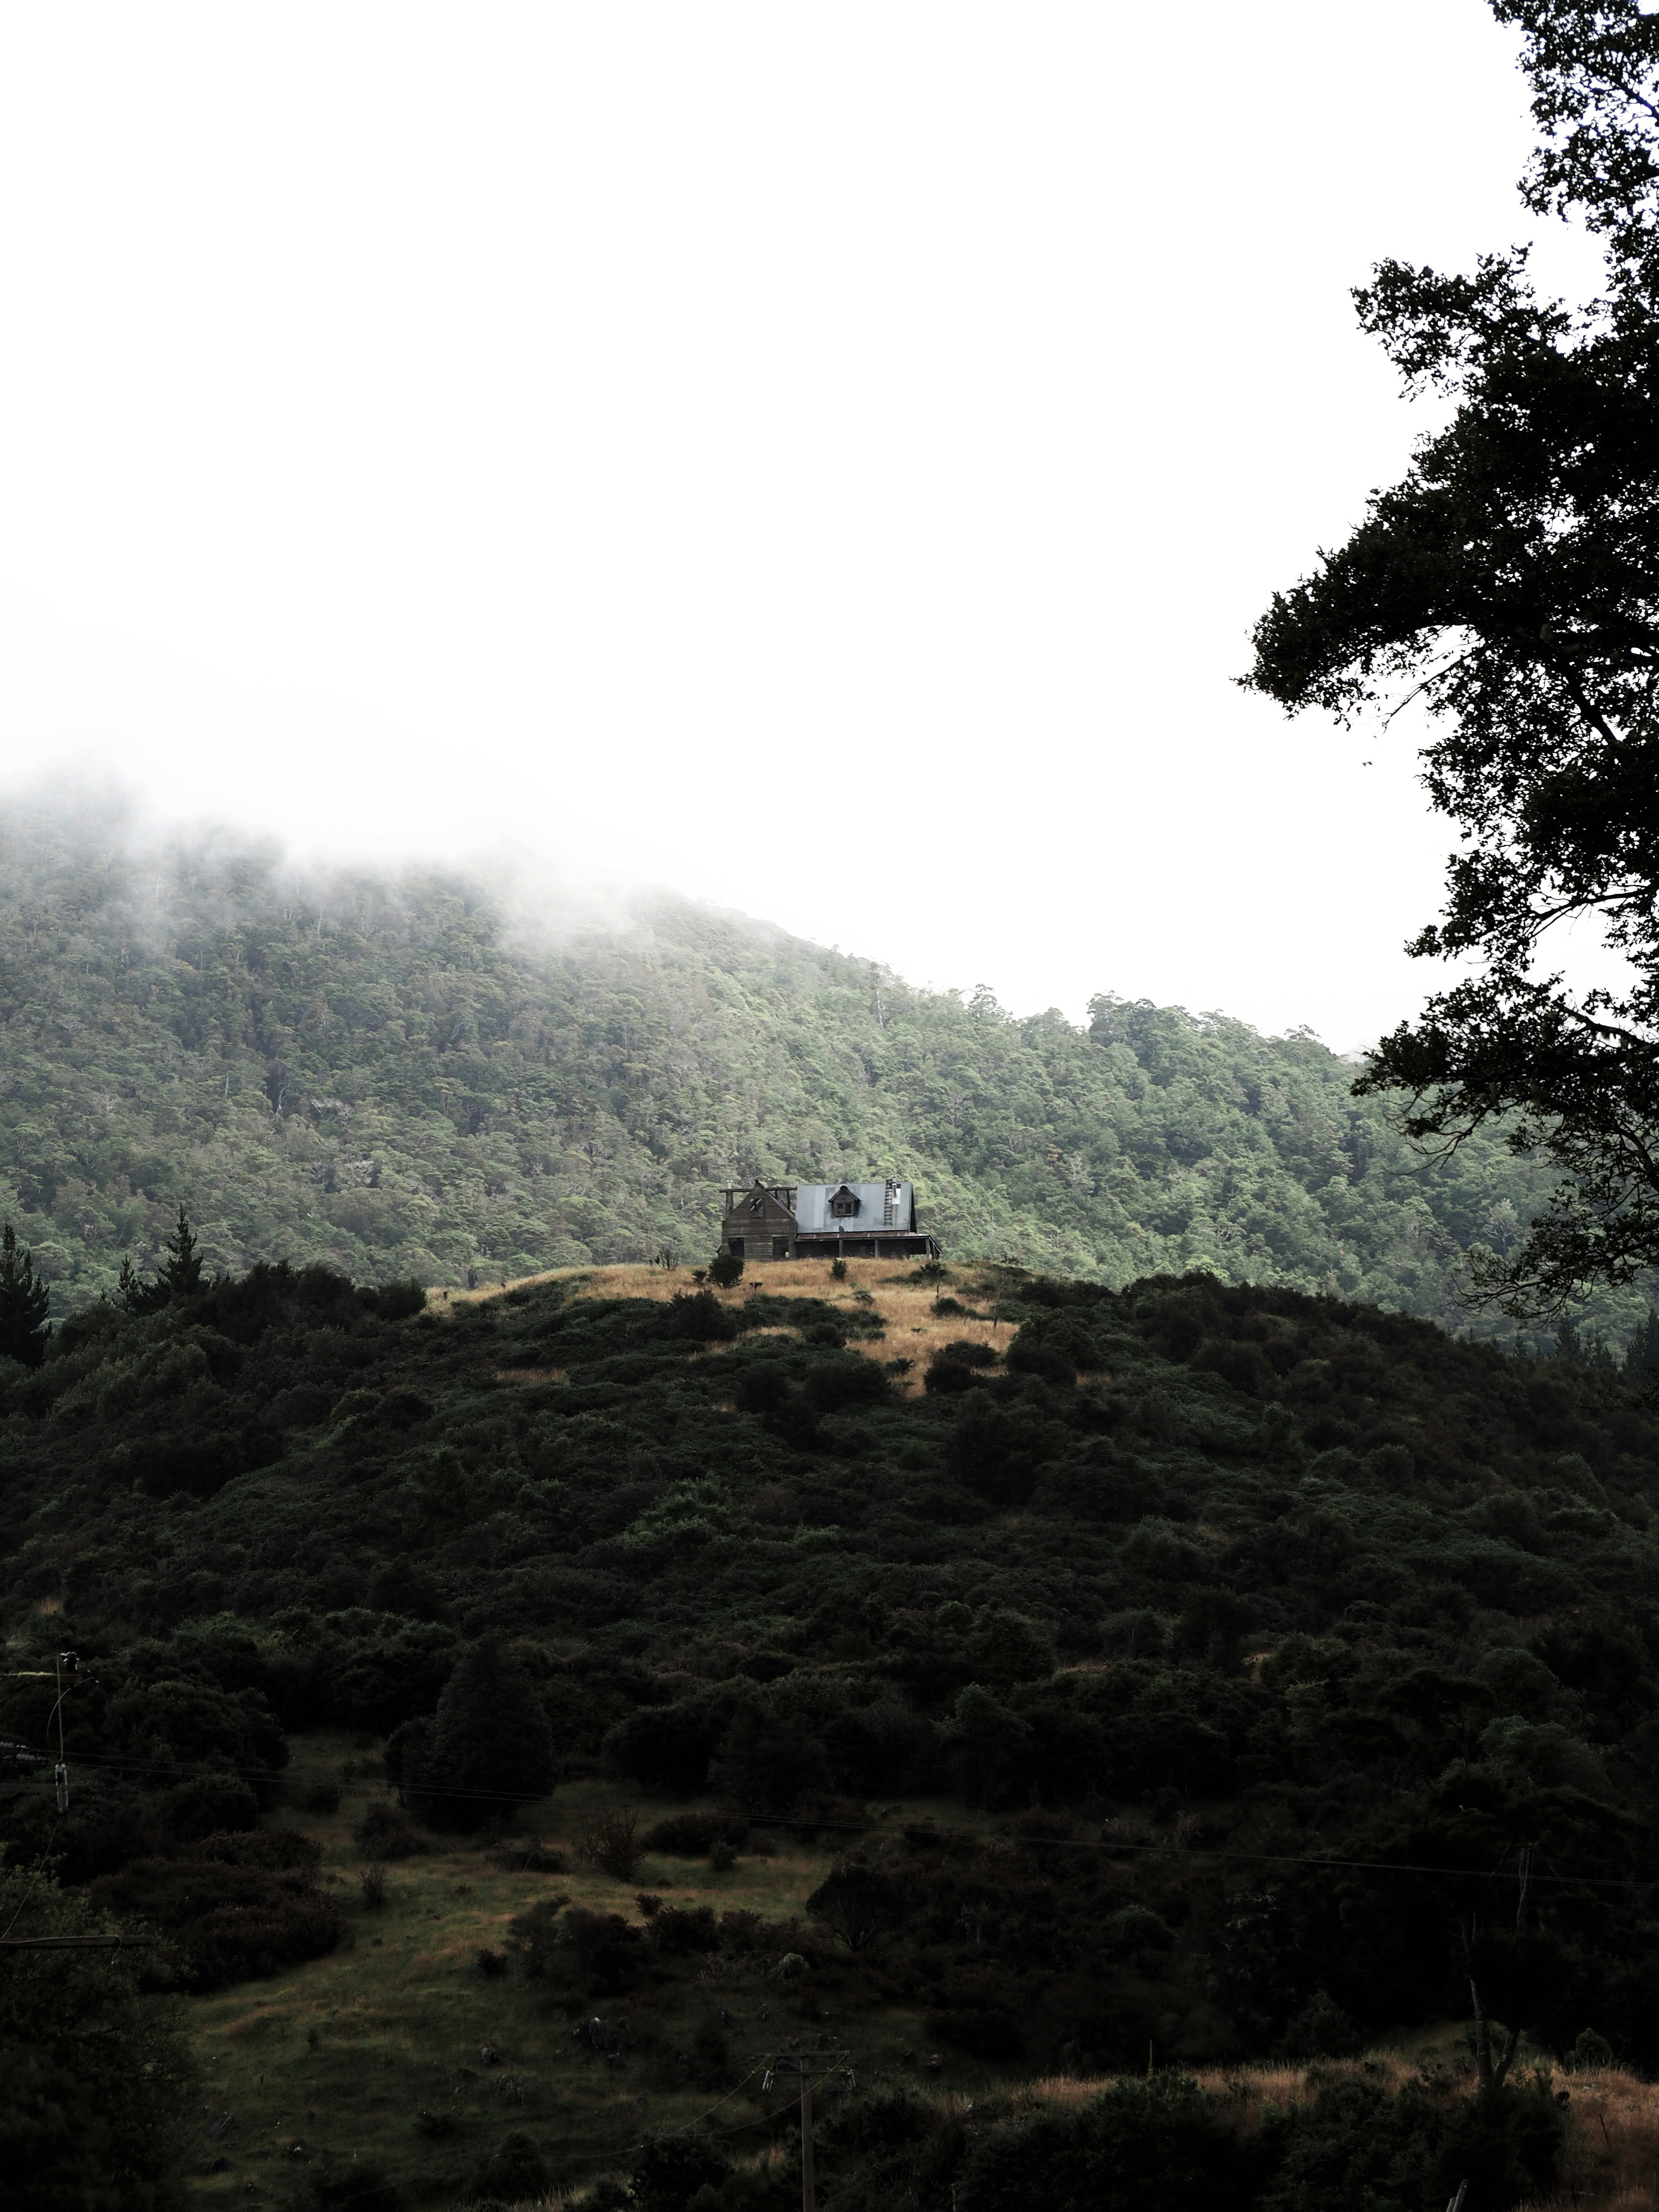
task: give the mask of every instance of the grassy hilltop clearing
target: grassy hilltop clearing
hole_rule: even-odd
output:
[[[264,1266],[138,1312],[91,1306],[0,1384],[8,1676],[0,1735],[42,1742],[58,1650],[82,1657],[64,1711],[70,1809],[26,1795],[0,1806],[26,1929],[50,1904],[42,1853],[96,1923],[164,1936],[147,1973],[179,1993],[200,2077],[188,2100],[185,2160],[203,2201],[377,2208],[544,2202],[704,2212],[799,2201],[792,2084],[763,2085],[766,2052],[805,2039],[823,2059],[817,2167],[827,2212],[1103,2201],[1252,2210],[1443,2202],[1469,2177],[1474,2212],[1571,2185],[1586,2203],[1646,2185],[1659,2119],[1638,2077],[1659,2067],[1653,1741],[1659,1724],[1659,1418],[1620,1375],[1455,1341],[1427,1322],[1291,1290],[1164,1277],[1113,1290],[998,1267],[924,1271],[872,1261],[758,1268],[727,1291],[652,1267],[556,1273],[493,1295],[359,1289],[325,1269]],[[1485,2089],[1470,2038],[1472,1985],[1489,2025]]]
[[[1241,1022],[1102,995],[1083,1029],[1051,1012],[1016,1019],[990,999],[915,990],[879,966],[801,942],[763,924],[660,896],[601,927],[579,919],[535,930],[476,881],[354,872],[302,880],[259,851],[222,842],[144,857],[113,817],[60,816],[12,804],[0,817],[0,1203],[67,1312],[113,1285],[124,1253],[153,1261],[180,1201],[188,1202],[210,1265],[240,1269],[264,1257],[323,1261],[359,1279],[494,1283],[558,1267],[705,1256],[714,1247],[722,1182],[900,1172],[915,1180],[924,1218],[948,1250],[1114,1284],[1188,1269],[1355,1298],[1476,1328],[1454,1297],[1471,1246],[1511,1250],[1547,1192],[1542,1174],[1486,1133],[1436,1163],[1401,1139],[1386,1103],[1349,1096],[1354,1069],[1310,1036],[1265,1038]],[[1589,1317],[1618,1343],[1640,1322],[1645,1294],[1603,1296]]]

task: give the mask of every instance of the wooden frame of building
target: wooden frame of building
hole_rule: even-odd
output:
[[[748,1261],[817,1255],[830,1257],[938,1258],[939,1241],[918,1226],[913,1184],[890,1178],[886,1181],[798,1185],[756,1182],[750,1186],[725,1188],[720,1249]]]

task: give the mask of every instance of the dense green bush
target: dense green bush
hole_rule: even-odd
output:
[[[186,2171],[191,2148],[187,2130],[198,2086],[176,2013],[140,1994],[138,1952],[62,1951],[9,1957],[0,1975],[0,2189],[9,2212],[181,2212],[192,2197]],[[45,1869],[0,1868],[0,1926],[19,1937],[112,1932],[113,1925],[96,1906],[62,1893]]]
[[[671,1815],[655,1823],[641,1838],[643,1850],[683,1856],[705,1856],[717,1841],[739,1847],[748,1838],[749,1824],[741,1815],[710,1811],[696,1811]]]
[[[1194,2083],[1181,2075],[1161,2075],[1146,2081],[1117,2083],[1078,2112],[1045,2113],[1000,2128],[969,2152],[955,2191],[960,2212],[1024,2212],[1035,2202],[1068,2212],[1252,2212],[1265,2162],[1261,2153],[1246,2149],[1218,2118]]]
[[[203,1992],[270,1975],[334,1950],[346,1931],[342,1907],[316,1884],[317,1847],[299,1835],[257,1832],[207,1836],[185,1856],[139,1860],[93,1884],[93,1899],[128,1927],[147,1923],[169,1936],[179,1984]]]

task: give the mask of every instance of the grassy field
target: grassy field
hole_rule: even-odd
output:
[[[917,2018],[896,2007],[858,2018],[837,2006],[833,1970],[797,1987],[769,1978],[764,1966],[716,1982],[686,1960],[673,1976],[617,1999],[608,2017],[627,2023],[635,2046],[620,2067],[585,2049],[572,2031],[583,2014],[513,1974],[488,1978],[477,1965],[480,1950],[501,1951],[511,1918],[549,1895],[643,1923],[639,1896],[788,1920],[827,1873],[833,1846],[763,1838],[724,1873],[702,1860],[645,1855],[627,1882],[580,1864],[575,1841],[585,1813],[623,1800],[598,1784],[563,1787],[544,1816],[520,1817],[518,1838],[566,1851],[570,1871],[554,1875],[502,1869],[501,1838],[431,1839],[427,1853],[386,1866],[385,1904],[371,1908],[360,1885],[366,1862],[350,1832],[372,1802],[388,1802],[376,1755],[338,1735],[296,1735],[280,1824],[300,1828],[323,1845],[322,1880],[343,1900],[351,1934],[337,1954],[276,1978],[189,2001],[205,2083],[203,2124],[234,2114],[221,2136],[205,2140],[202,2196],[216,2204],[297,2194],[296,2176],[352,2160],[379,2164],[420,2200],[453,2203],[481,2155],[507,2130],[521,2126],[537,2138],[556,2175],[573,2183],[627,2172],[627,2152],[644,2130],[684,2125],[714,2107],[723,2126],[756,2119],[790,2101],[783,2092],[762,2099],[757,2071],[767,2051],[804,2038],[845,2041],[861,2072],[960,2089],[987,2082],[995,2069],[927,2052]],[[331,1816],[296,1810],[311,1786],[332,1780],[343,1794]],[[641,1828],[677,1808],[658,1802],[642,1810]],[[934,1808],[886,1808],[890,1820]],[[723,2087],[732,2075],[747,2079],[735,2096]]]
[[[844,1308],[872,1310],[886,1325],[884,1338],[853,1340],[848,1346],[884,1364],[902,1357],[914,1364],[900,1384],[908,1395],[920,1393],[926,1361],[946,1341],[967,1340],[1004,1351],[1014,1334],[1013,1324],[989,1317],[992,1292],[978,1267],[949,1270],[939,1283],[920,1281],[906,1263],[886,1260],[848,1259],[846,1279],[835,1280],[828,1260],[755,1262],[734,1288],[713,1293],[724,1304],[739,1306],[757,1290],[780,1297],[811,1297]],[[632,1265],[580,1270],[557,1270],[468,1291],[432,1290],[428,1298],[434,1311],[495,1297],[523,1285],[568,1280],[580,1297],[666,1299],[696,1288],[691,1268]],[[940,1297],[967,1307],[965,1313],[939,1312]]]
[[[502,1950],[512,1917],[550,1895],[643,1923],[640,1897],[789,1921],[828,1870],[834,1841],[763,1837],[724,1872],[701,1860],[645,1854],[626,1882],[592,1870],[575,1856],[585,1815],[624,1801],[599,1784],[572,1784],[505,1838],[430,1839],[427,1852],[386,1867],[385,1903],[371,1906],[361,1884],[367,1861],[350,1832],[371,1803],[387,1800],[374,1748],[324,1732],[297,1737],[280,1822],[312,1834],[323,1848],[322,1879],[343,1899],[350,1934],[337,1953],[285,1974],[187,2002],[204,2081],[197,2188],[204,2205],[308,2203],[310,2176],[359,2165],[380,2167],[417,2204],[461,2202],[480,2159],[510,2130],[532,2136],[557,2183],[543,2212],[574,2212],[604,2176],[626,2179],[632,2148],[646,2132],[687,2126],[706,2115],[736,2156],[767,2157],[767,2118],[793,2108],[787,2088],[763,2095],[759,2075],[767,2052],[803,2041],[847,2046],[862,2088],[900,2082],[942,2100],[1014,2091],[1039,2103],[1065,2105],[1096,2094],[1104,2082],[989,2065],[928,2051],[920,2017],[897,2004],[860,2011],[840,2002],[833,1966],[796,1983],[779,1980],[764,1961],[714,1978],[695,1961],[613,2002],[605,2016],[627,2027],[633,2047],[619,2064],[588,2050],[573,2031],[585,2014],[534,1982],[481,1971],[479,1953]],[[1632,2212],[1654,2205],[1659,2171],[1659,2088],[1613,2068],[1560,2077],[1571,2097],[1563,2203]],[[1200,2083],[1230,2106],[1243,2133],[1269,2108],[1302,2102],[1343,2066],[1200,2069]],[[1398,2088],[1422,2067],[1468,2065],[1464,2025],[1449,2021],[1352,2061]],[[569,1872],[534,1874],[503,1863],[532,1839],[569,1856]],[[915,1802],[878,1808],[878,1824],[938,1814],[943,1826],[981,1826],[959,1808]],[[297,1809],[309,1790],[327,1782],[340,1787],[338,1810],[326,1816]],[[653,1802],[641,1826],[677,1808]]]

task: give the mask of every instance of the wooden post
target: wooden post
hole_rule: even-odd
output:
[[[848,2089],[855,2086],[851,2052],[841,2046],[826,2051],[811,2052],[799,2049],[772,2055],[767,2059],[763,2090],[769,2090],[776,2075],[793,2073],[799,2076],[803,2212],[817,2212],[812,2132],[813,2124],[812,2079],[814,2067],[820,2063],[842,2072]]]
[[[807,2065],[803,2062],[800,2075],[800,2097],[802,2165],[802,2212],[815,2212],[816,2203],[813,2158],[811,2078]]]

